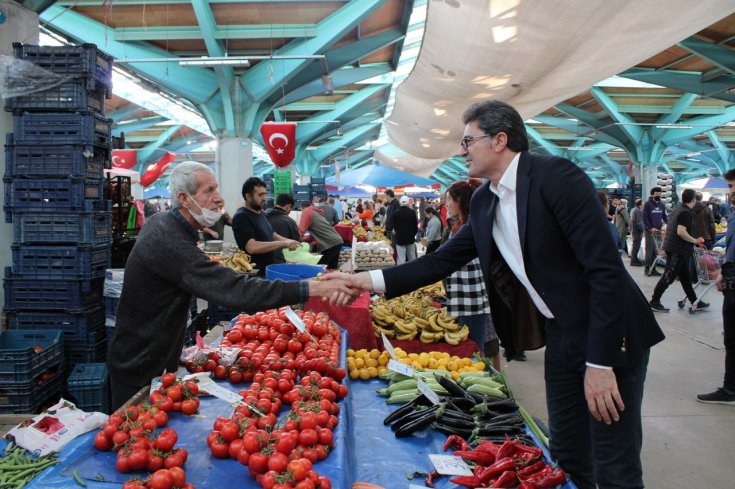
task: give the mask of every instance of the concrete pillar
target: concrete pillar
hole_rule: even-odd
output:
[[[642,184],[642,195],[641,197],[644,203],[650,197],[650,189],[657,186],[658,172],[657,165],[646,165],[644,164],[636,168],[636,182]]]
[[[242,186],[247,179],[253,176],[253,163],[252,140],[248,138],[220,138],[218,142],[215,161],[216,173],[220,193],[224,199],[226,208],[232,216],[243,203]],[[226,226],[224,240],[234,242],[234,238],[231,228]]]
[[[2,2],[0,6],[0,55],[13,55],[12,43],[24,41],[25,43],[38,44],[38,32],[39,23],[37,14],[16,4]],[[0,274],[5,267],[12,265],[12,258],[11,245],[14,238],[13,225],[5,222],[5,218],[0,218]],[[13,115],[3,110],[0,113],[0,134],[3,142],[0,146],[0,168],[4,176],[6,166],[4,142],[6,133],[13,133]],[[4,307],[4,294],[0,294],[0,307]],[[0,183],[4,195],[5,190],[4,183]]]

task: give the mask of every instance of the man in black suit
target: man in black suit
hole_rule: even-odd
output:
[[[643,488],[640,454],[642,440],[641,405],[650,347],[665,339],[645,298],[626,270],[609,236],[609,226],[590,178],[571,161],[558,157],[530,154],[523,120],[514,108],[500,101],[485,101],[469,107],[464,114],[465,131],[460,154],[466,157],[469,177],[489,179],[473,194],[469,221],[453,238],[433,253],[396,267],[353,276],[353,284],[394,297],[440,280],[479,255],[490,298],[493,321],[510,360],[516,351],[537,349],[545,345],[545,381],[551,433],[551,453],[579,488]]]

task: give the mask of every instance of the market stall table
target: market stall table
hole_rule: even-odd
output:
[[[338,224],[333,227],[342,238],[344,242],[350,244],[352,243],[354,234],[353,233],[354,225],[344,225]],[[359,242],[367,242],[367,238],[362,237],[358,237],[357,240]]]
[[[311,298],[304,306],[304,310],[318,313],[323,312],[327,313],[332,320],[343,328],[349,332],[349,347],[357,350],[362,349],[372,350],[378,347],[372,324],[372,321],[369,308],[371,297],[368,292],[363,292],[359,298],[351,305],[347,307],[334,307],[318,298]]]

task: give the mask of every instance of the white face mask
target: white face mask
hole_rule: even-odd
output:
[[[190,198],[197,206],[201,210],[202,214],[200,215],[194,213],[190,211],[191,216],[201,225],[204,227],[210,227],[217,223],[221,216],[220,212],[207,209],[202,207],[195,201],[191,195],[187,194]]]

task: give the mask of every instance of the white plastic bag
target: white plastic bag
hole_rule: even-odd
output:
[[[205,345],[201,337],[199,332],[197,331],[195,340],[195,344],[183,350],[180,359],[180,363],[185,364],[190,361],[196,361],[204,358],[208,356],[213,350]]]
[[[12,438],[16,444],[30,452],[35,456],[43,456],[52,451],[59,451],[71,441],[77,437],[90,431],[100,429],[107,423],[108,416],[99,412],[88,413],[80,410],[72,403],[62,398],[57,404],[40,414],[22,423],[9,431],[7,436]]]

